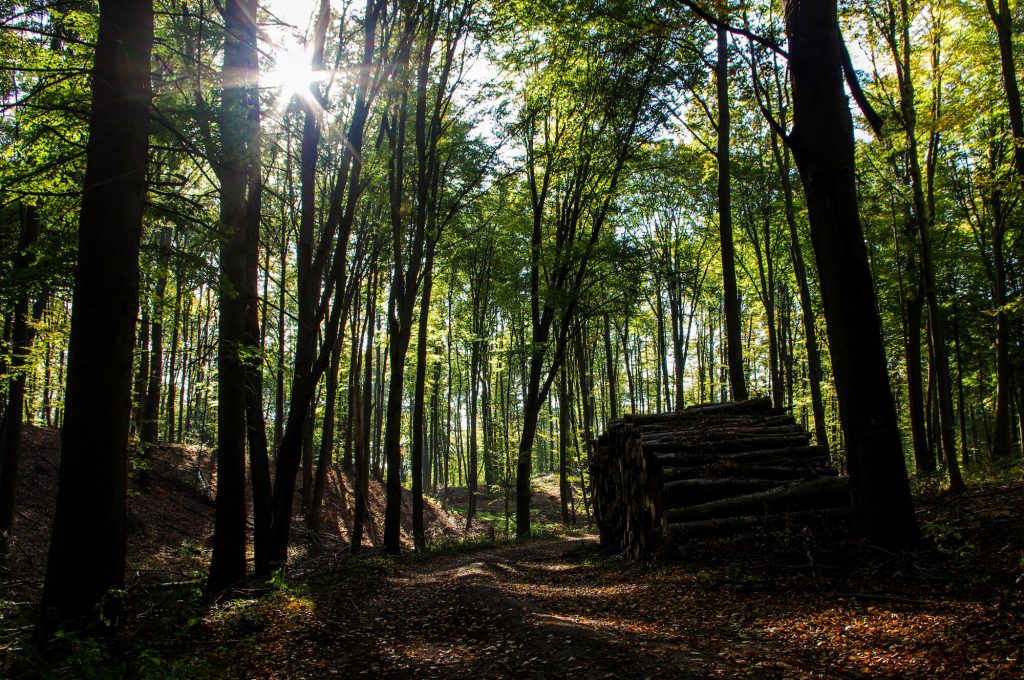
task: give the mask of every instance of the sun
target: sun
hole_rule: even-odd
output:
[[[264,82],[270,87],[278,90],[278,102],[283,107],[287,107],[294,97],[311,98],[310,91],[310,86],[323,78],[323,74],[313,71],[311,63],[311,56],[301,45],[277,50],[272,57],[274,63],[271,69],[266,73]]]

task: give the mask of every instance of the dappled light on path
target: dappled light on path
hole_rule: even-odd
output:
[[[802,576],[784,583],[765,573],[763,581],[729,567],[709,569],[680,564],[649,568],[599,554],[591,538],[508,545],[476,553],[403,566],[348,595],[336,589],[310,595],[318,604],[305,610],[309,625],[286,633],[275,624],[268,632],[296,654],[277,660],[262,643],[252,666],[237,669],[238,677],[319,677],[327,667],[347,676],[399,678],[514,677],[650,678],[725,677],[849,677],[867,674],[895,677],[929,677],[967,674],[985,677],[1018,677],[1023,665],[1018,650],[1024,642],[1019,624],[989,607],[951,599],[869,603],[811,588]],[[978,634],[993,636],[989,626],[1003,626],[1005,647],[988,645]]]

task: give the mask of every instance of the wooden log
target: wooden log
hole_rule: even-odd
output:
[[[677,508],[699,505],[727,498],[754,493],[784,486],[787,482],[768,479],[694,479],[665,482],[662,489],[663,505],[670,510]]]
[[[637,426],[669,422],[706,415],[751,413],[775,411],[772,407],[770,399],[765,398],[743,401],[714,403],[692,406],[680,412],[659,414],[627,414],[623,420]]]
[[[669,524],[668,536],[676,544],[688,539],[706,537],[718,537],[754,529],[760,531],[789,525],[824,526],[845,520],[853,515],[850,507],[831,508],[797,511],[785,513],[751,515]]]
[[[806,508],[849,506],[848,482],[837,477],[823,448],[808,446],[810,437],[785,410],[771,408],[769,400],[751,400],[747,402],[704,405],[673,414],[631,415],[609,423],[605,433],[596,439],[590,461],[592,505],[603,545],[635,559],[650,559],[671,540],[669,523],[717,522],[723,526],[730,515],[762,517],[767,514],[799,512]]]
[[[721,428],[736,427],[775,426],[796,425],[795,419],[789,414],[757,416],[731,416],[723,417],[717,416],[693,418],[678,418],[672,422],[634,426],[632,431],[643,437],[654,436],[659,433],[705,431],[711,431]]]
[[[808,446],[810,439],[810,433],[796,433],[783,435],[769,435],[737,436],[730,439],[720,441],[690,442],[686,443],[672,442],[644,443],[645,449],[654,454],[693,454],[698,453],[715,454],[799,447]]]
[[[700,428],[673,430],[658,429],[639,434],[637,438],[645,444],[670,444],[674,443],[684,445],[698,444],[729,440],[737,438],[748,438],[761,436],[768,437],[777,435],[782,436],[805,435],[807,431],[798,424],[769,425],[732,423],[725,427],[704,429]]]
[[[819,476],[834,476],[838,474],[835,469],[823,466],[812,466],[804,463],[784,464],[788,461],[766,461],[762,463],[748,463],[740,464],[728,462],[714,462],[702,465],[683,467],[663,467],[663,480],[667,483],[678,480],[695,479],[714,479],[731,477],[771,479],[781,481],[794,481]]]
[[[821,477],[776,489],[711,502],[691,507],[670,509],[666,513],[668,524],[750,515],[847,506],[850,504],[849,478],[845,477]]]
[[[828,455],[821,446],[797,446],[774,449],[766,449],[725,453],[701,452],[651,452],[663,467],[684,467],[729,462],[738,464],[757,463],[781,463],[786,464],[806,461],[810,464],[827,462]]]

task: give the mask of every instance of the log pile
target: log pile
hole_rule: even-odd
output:
[[[849,481],[830,467],[826,450],[809,444],[810,436],[785,410],[772,408],[769,399],[754,400],[695,406],[676,413],[651,415],[631,415],[610,422],[605,433],[597,440],[590,466],[594,510],[602,545],[638,560],[650,559],[668,547],[695,536],[720,535],[745,528],[765,526],[775,520],[791,520],[850,507]]]

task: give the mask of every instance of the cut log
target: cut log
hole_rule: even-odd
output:
[[[765,530],[790,525],[812,525],[821,526],[845,520],[853,515],[849,507],[832,508],[772,514],[747,515],[734,517],[669,524],[669,532],[673,541],[677,543],[690,538],[724,536],[751,529]]]
[[[806,434],[749,436],[737,435],[729,439],[720,441],[708,440],[668,441],[643,443],[644,448],[652,453],[660,454],[664,453],[697,454],[717,454],[807,446],[811,435]]]
[[[688,480],[671,481],[664,484],[662,492],[665,506],[671,508],[678,508],[698,505],[714,501],[776,488],[783,486],[784,482],[766,479],[692,479]]]
[[[767,461],[761,464],[751,463],[740,464],[724,462],[714,462],[696,466],[663,468],[663,478],[666,484],[672,481],[690,479],[717,479],[729,477],[770,479],[781,481],[795,481],[823,475],[834,476],[838,473],[832,468],[796,464],[784,465],[784,461]]]
[[[776,449],[765,449],[719,454],[708,452],[694,452],[690,453],[674,452],[651,452],[663,467],[672,466],[683,467],[720,462],[730,462],[739,464],[754,463],[781,463],[795,461],[807,461],[811,463],[819,462],[823,465],[827,460],[828,454],[822,447],[814,446],[799,446]]]
[[[822,477],[767,491],[740,496],[684,508],[675,508],[668,511],[667,518],[669,524],[700,520],[705,520],[746,515],[844,507],[850,505],[849,479],[845,477]]]
[[[651,559],[672,543],[698,533],[726,531],[728,527],[741,528],[775,515],[790,516],[850,505],[848,480],[837,476],[823,447],[809,446],[810,437],[786,411],[773,408],[768,400],[751,400],[743,402],[703,405],[672,414],[630,415],[610,422],[605,432],[594,442],[590,462],[591,494],[602,545],[638,560]]]

